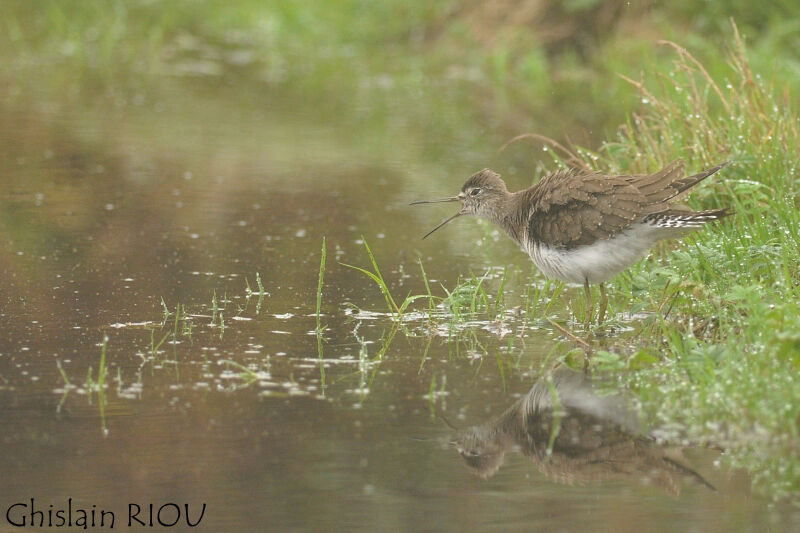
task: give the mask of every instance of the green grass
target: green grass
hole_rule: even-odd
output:
[[[177,344],[179,342],[178,337],[179,339],[179,322],[181,318],[181,304],[177,304],[174,316],[173,343]]]
[[[56,361],[57,368],[61,376],[64,383],[65,390],[70,388],[72,386],[68,377],[61,364],[60,360]]]
[[[431,419],[435,419],[436,415],[436,404],[435,406],[436,398],[436,372],[432,373],[430,382],[428,390],[428,401],[429,411]]]
[[[220,310],[216,293],[215,289],[212,294],[212,299],[211,303],[212,311],[211,324],[214,325],[220,312]]]
[[[163,297],[161,297],[161,303],[163,311],[163,317],[162,321],[165,325],[171,313],[170,312]]]
[[[479,278],[473,275],[469,278],[463,281],[459,281],[457,285],[451,291],[443,287],[447,295],[442,301],[444,307],[448,309],[452,317],[454,322],[462,322],[470,317],[474,317],[483,311],[491,311],[490,307],[489,298],[484,286],[491,272],[487,272]],[[498,311],[499,307],[502,303],[502,300],[498,300],[494,311]]]
[[[471,319],[486,321],[491,321],[502,316],[505,310],[505,301],[504,290],[508,275],[504,270],[497,289],[497,296],[491,297],[487,291],[486,285],[491,276],[490,270],[480,277],[473,275],[464,280],[460,280],[451,291],[442,285],[443,296],[433,295],[422,261],[418,258],[421,275],[425,288],[425,293],[415,294],[409,292],[399,305],[391,292],[388,281],[384,277],[369,244],[361,237],[372,269],[341,263],[340,265],[357,271],[363,274],[379,288],[384,298],[387,311],[395,322],[404,322],[413,303],[419,300],[427,300],[427,307],[423,313],[430,326],[444,322],[454,331],[457,325],[462,324]],[[411,320],[418,320],[416,313]]]
[[[322,294],[327,251],[326,248],[326,240],[323,235],[320,256],[320,261],[316,297],[316,335],[320,375],[320,380],[322,392],[324,396],[326,384],[326,375],[324,362],[323,345],[323,334],[326,328],[322,326],[321,320]]]
[[[324,236],[322,240],[321,250],[319,271],[317,288],[316,299],[316,330],[318,337],[324,330],[321,321],[322,291],[323,287],[326,258],[326,241]]]
[[[583,149],[579,154],[587,164],[614,172],[649,171],[679,157],[686,159],[689,170],[697,171],[730,158],[734,163],[704,185],[689,201],[697,207],[733,206],[736,212],[728,221],[695,234],[682,245],[668,244],[615,282],[614,309],[650,310],[655,316],[630,343],[602,353],[594,361],[595,369],[619,371],[620,380],[632,389],[657,423],[679,428],[674,436],[725,447],[727,463],[747,468],[765,491],[777,498],[800,494],[800,376],[800,273],[800,213],[798,209],[800,125],[799,118],[783,92],[752,70],[735,27],[726,75],[716,79],[687,51],[672,44],[676,66],[667,74],[635,85],[643,100],[648,102],[623,125],[616,141],[606,143],[595,154]]]
[[[242,364],[232,360],[219,360],[219,364],[223,364],[229,368],[233,367],[239,371],[239,377],[244,383],[236,388],[246,388],[262,379],[262,374],[261,374]]]
[[[87,370],[87,374],[84,386],[90,405],[92,400],[92,394],[96,392],[101,425],[101,429],[103,436],[108,436],[108,429],[106,425],[105,413],[106,397],[105,393],[107,372],[106,364],[107,358],[107,347],[109,338],[107,334],[104,334],[101,346],[101,351],[98,365],[97,380],[93,379],[93,370],[91,364]],[[60,410],[66,398],[68,392],[71,387],[68,377],[58,361],[57,364],[58,368],[65,383],[65,390],[57,409]]]
[[[579,164],[613,173],[638,173],[652,171],[679,157],[685,159],[688,172],[696,172],[729,159],[734,163],[703,184],[688,200],[695,208],[734,207],[735,216],[684,239],[682,243],[667,242],[614,281],[610,290],[612,322],[637,328],[634,332],[591,343],[590,369],[598,373],[614,372],[622,385],[633,392],[655,425],[671,428],[673,439],[724,447],[723,462],[749,470],[758,488],[776,499],[800,495],[800,263],[800,153],[800,120],[785,90],[754,70],[735,27],[728,30],[731,45],[726,68],[707,68],[687,50],[671,43],[661,44],[674,63],[669,71],[638,81],[630,80],[642,104],[619,129],[618,136],[595,150],[572,146],[548,151],[556,164]],[[479,313],[485,319],[500,316],[509,297],[497,297],[493,306],[483,278],[471,277],[439,299],[432,295],[423,267],[424,296],[430,311],[444,302],[450,324]],[[528,320],[547,314],[554,302],[574,292],[560,284],[531,285],[522,296]],[[354,267],[380,286],[387,308],[397,319],[408,309],[408,304],[397,305],[368,245],[364,244],[373,269]],[[571,362],[579,346],[553,359]],[[644,313],[648,318],[629,321],[627,313]],[[497,287],[502,295],[506,282],[505,274]]]
[[[256,278],[257,286],[259,290],[259,294],[262,295],[266,293],[261,278],[260,273],[256,272]]]
[[[97,386],[98,390],[102,390],[105,385],[106,373],[106,355],[108,339],[108,335],[104,335],[101,350],[101,354],[98,366],[98,371]]]
[[[430,317],[435,310],[436,305],[435,300],[431,292],[431,289],[427,274],[424,268],[421,258],[418,257],[418,262],[420,269],[425,288],[428,302],[428,312]]]
[[[426,294],[412,295],[409,293],[400,305],[397,304],[381,272],[374,255],[367,242],[362,236],[363,243],[371,264],[372,270],[357,266],[341,263],[340,265],[359,271],[373,281],[379,288],[384,297],[388,311],[397,320],[401,320],[403,316],[410,304],[419,299],[425,298],[430,301],[431,297],[430,293]]]
[[[152,359],[157,359],[158,353],[162,345],[166,341],[170,334],[170,332],[165,333],[159,342],[156,343],[155,338],[155,328],[150,330],[151,335],[150,342],[150,355],[154,358]]]

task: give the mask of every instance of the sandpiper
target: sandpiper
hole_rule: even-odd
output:
[[[559,483],[584,485],[609,480],[621,481],[629,478],[637,484],[644,480],[676,496],[681,492],[682,479],[690,479],[713,491],[718,491],[703,476],[685,464],[681,448],[659,442],[660,428],[650,429],[643,427],[639,411],[635,409],[624,395],[601,390],[586,373],[560,366],[548,375],[539,378],[526,395],[519,399],[502,414],[486,423],[460,430],[451,424],[440,414],[441,421],[458,433],[456,439],[450,442],[471,472],[485,479],[493,476],[502,465],[507,454],[519,453],[531,460],[545,477]]]
[[[435,200],[417,201],[410,205],[460,201],[462,206],[459,212],[443,221],[422,238],[425,238],[459,216],[473,215],[485,218],[502,228],[530,257],[536,266],[548,277],[584,286],[587,301],[586,324],[590,323],[592,312],[590,284],[600,284],[601,300],[597,321],[602,324],[607,306],[607,298],[603,284],[641,258],[658,240],[683,236],[708,223],[732,214],[728,208],[696,211],[677,203],[691,188],[730,163],[726,162],[689,177],[685,177],[684,162],[677,160],[654,174],[610,176],[584,170],[560,170],[547,174],[535,186],[511,194],[499,174],[487,168],[474,174],[465,182],[457,196]]]

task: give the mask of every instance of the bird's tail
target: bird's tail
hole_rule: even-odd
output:
[[[702,181],[730,164],[730,160],[705,170],[697,174],[676,180],[671,185],[678,191],[676,196],[680,196],[684,192],[698,184]]]
[[[707,223],[722,219],[733,214],[733,210],[727,206],[726,208],[698,211],[686,211],[673,209],[654,214],[645,218],[644,222],[663,228],[688,229],[698,228]]]

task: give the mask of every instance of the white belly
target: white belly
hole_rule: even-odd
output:
[[[582,246],[567,250],[537,243],[523,248],[529,255],[536,266],[549,278],[557,279],[570,283],[582,284],[587,280],[590,284],[601,283],[609,280],[644,256],[657,240],[666,236],[654,226],[640,223],[611,238],[598,241],[590,245]]]

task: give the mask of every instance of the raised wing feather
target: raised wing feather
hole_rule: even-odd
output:
[[[544,177],[538,185],[527,191],[531,209],[528,220],[528,233],[535,240],[558,246],[569,247],[590,244],[600,239],[606,239],[625,229],[648,214],[648,198],[623,176],[613,177],[592,173],[571,170],[555,172]]]

